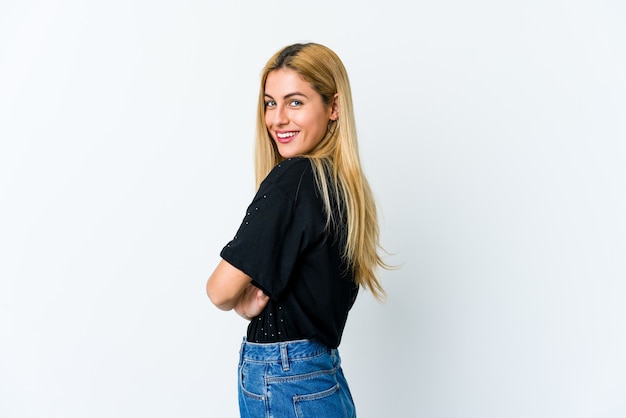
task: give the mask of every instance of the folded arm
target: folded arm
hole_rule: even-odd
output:
[[[227,311],[233,309],[241,316],[247,319],[258,316],[270,299],[262,291],[251,284],[251,277],[222,259],[208,280],[206,287],[207,294],[210,299],[219,309]]]

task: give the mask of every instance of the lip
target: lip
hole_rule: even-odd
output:
[[[288,130],[290,131],[275,131],[275,136],[277,141],[283,144],[284,144],[288,143],[292,141],[299,135],[299,131],[294,131]],[[293,135],[281,137],[280,135],[289,134],[293,132]]]

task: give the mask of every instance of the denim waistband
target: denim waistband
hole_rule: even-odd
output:
[[[244,336],[241,347],[240,354],[241,358],[250,361],[275,362],[283,362],[288,359],[293,360],[307,358],[333,351],[324,344],[315,340],[301,340],[272,343],[249,343]]]

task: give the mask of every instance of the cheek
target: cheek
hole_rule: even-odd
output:
[[[326,119],[322,117],[323,118],[316,118],[316,120],[310,126],[314,126],[317,136],[323,137],[325,135],[328,128],[328,119]],[[321,137],[320,140],[322,139]]]
[[[268,130],[270,129],[272,124],[271,119],[267,113],[264,115],[264,119],[266,127]]]

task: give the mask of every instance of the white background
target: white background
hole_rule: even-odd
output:
[[[215,309],[205,296],[204,283],[219,259],[219,251],[236,230],[253,193],[252,147],[259,74],[267,59],[283,45],[313,40],[331,47],[342,57],[351,77],[363,163],[379,203],[383,244],[400,270],[381,273],[389,297],[382,305],[363,292],[352,312],[340,348],[360,417],[494,418],[511,417],[626,417],[626,3],[619,1],[359,1],[347,2],[241,1],[237,2],[114,0],[105,2],[2,0],[0,12],[0,417],[236,417],[236,361],[246,321]]]

